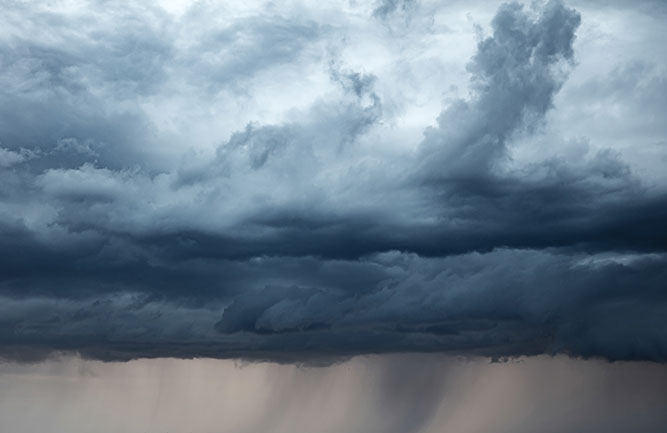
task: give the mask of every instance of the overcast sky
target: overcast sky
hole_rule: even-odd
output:
[[[286,2],[129,2],[68,0],[44,2],[3,1],[0,8],[0,356],[16,361],[40,360],[57,350],[100,360],[124,360],[145,357],[215,357],[325,363],[349,355],[386,352],[436,352],[497,357],[559,353],[612,360],[667,361],[667,123],[665,119],[667,100],[666,3],[589,1],[517,3],[418,0]]]
[[[204,1],[0,0],[0,430],[15,433],[53,432],[196,433],[589,433],[662,432],[667,421],[667,8],[666,1],[581,0],[525,2],[437,0]]]

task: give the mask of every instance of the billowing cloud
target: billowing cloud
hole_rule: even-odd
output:
[[[409,125],[409,99],[400,95],[419,85],[409,73],[390,90],[392,74],[407,70],[403,52],[394,64],[389,54],[374,66],[373,59],[348,54],[365,50],[354,32],[370,31],[389,53],[396,38],[385,19],[401,7],[416,15],[432,9],[412,2],[382,2],[371,8],[353,4],[350,10],[307,9],[297,4],[219,10],[199,3],[177,16],[151,6],[97,12],[91,5],[78,11],[47,9],[36,15],[49,34],[38,33],[24,18],[33,13],[17,3],[6,7],[12,25],[2,35],[2,118],[0,128],[0,292],[0,353],[7,358],[35,359],[54,351],[73,351],[104,360],[167,356],[199,356],[307,360],[374,352],[439,351],[497,357],[550,353],[617,359],[667,360],[664,282],[667,256],[667,192],[664,184],[647,177],[619,151],[555,128],[567,114],[559,91],[580,102],[623,104],[626,115],[645,108],[624,89],[626,76],[641,78],[649,88],[661,89],[665,69],[645,63],[607,73],[611,79],[582,87],[575,96],[566,79],[578,69],[577,32],[587,17],[557,0],[532,9],[513,3],[499,5],[488,29],[477,27],[477,42],[462,69],[469,77],[467,93],[446,99],[441,110],[416,129]],[[438,28],[437,21],[427,29],[406,29],[431,38]],[[304,90],[303,95],[284,97],[283,88]],[[663,106],[647,96],[652,108]]]

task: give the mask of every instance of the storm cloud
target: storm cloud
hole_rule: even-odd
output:
[[[427,38],[447,38],[454,28],[438,24],[432,4],[386,1],[312,8],[297,3],[254,5],[239,9],[200,3],[174,13],[150,5],[126,7],[59,4],[34,11],[21,3],[5,4],[0,56],[0,357],[32,361],[63,350],[102,360],[125,360],[142,357],[231,357],[314,362],[358,354],[390,352],[442,352],[498,358],[524,355],[555,354],[623,360],[667,361],[667,192],[665,178],[651,170],[654,158],[666,159],[659,113],[665,105],[648,90],[636,101],[636,89],[665,89],[665,57],[612,66],[591,78],[575,76],[586,60],[576,47],[587,15],[555,0],[529,8],[517,3],[499,4],[488,25],[468,23],[471,52],[456,66],[437,60],[448,52],[419,51]],[[603,116],[620,112],[619,125],[633,124],[633,116],[650,108],[654,115],[643,117],[642,134],[613,125],[633,143],[596,143],[598,118],[590,114],[591,137],[578,119],[585,104],[602,104]],[[437,66],[427,81],[449,97],[437,98],[438,112],[414,126],[411,104],[430,88],[421,81],[425,59]],[[626,146],[644,149],[650,157],[626,160]],[[411,13],[397,33],[392,14]],[[421,29],[421,15],[433,15],[433,24]],[[447,67],[456,69],[464,82],[446,74]],[[409,57],[402,49],[426,55]]]

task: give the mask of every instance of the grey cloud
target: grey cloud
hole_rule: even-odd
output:
[[[552,104],[554,94],[560,89],[566,77],[562,71],[562,63],[571,62],[573,55],[572,44],[581,19],[576,11],[566,8],[560,2],[549,2],[537,21],[532,21],[517,3],[506,4],[500,7],[492,23],[493,35],[480,41],[476,53],[468,67],[472,74],[473,92],[473,101],[458,100],[438,118],[438,128],[427,130],[423,145],[429,164],[441,166],[429,168],[440,176],[472,175],[490,170],[493,164],[505,154],[507,139],[521,128],[531,128],[541,120]]]
[[[268,12],[266,16],[259,16],[236,20],[224,29],[212,29],[209,34],[204,35],[200,43],[190,48],[183,61],[196,78],[205,77],[198,81],[213,91],[225,86],[236,86],[257,74],[272,67],[295,61],[311,43],[319,40],[326,27],[312,21],[301,22],[279,16],[271,16]]]
[[[14,151],[0,147],[0,167],[6,168],[15,165],[24,161],[27,159],[26,152]]]
[[[336,65],[331,65],[331,75],[333,80],[337,82],[346,90],[353,92],[359,98],[367,94],[373,95],[374,94],[372,90],[373,84],[376,80],[376,77],[371,74],[364,74],[353,71],[343,71],[336,67]]]
[[[0,295],[4,299],[0,338],[3,355],[13,358],[67,349],[104,360],[164,356],[246,357],[291,360],[398,351],[442,351],[498,357],[563,352],[576,356],[666,361],[667,342],[661,334],[666,300],[660,285],[665,276],[667,198],[663,187],[650,187],[613,151],[590,150],[573,159],[557,155],[518,165],[509,157],[514,138],[537,135],[574,62],[573,40],[581,18],[577,12],[552,0],[536,15],[515,3],[501,6],[492,22],[492,34],[480,40],[469,66],[472,94],[446,107],[415,149],[390,152],[377,142],[385,118],[376,75],[347,68],[342,61],[321,65],[332,86],[306,108],[292,109],[280,122],[244,122],[210,154],[165,156],[151,120],[127,94],[110,92],[131,82],[140,97],[168,94],[171,68],[187,68],[186,78],[203,77],[198,89],[239,81],[297,59],[322,33],[321,23],[288,20],[265,12],[213,32],[206,28],[192,53],[206,53],[189,68],[157,30],[135,47],[145,51],[148,73],[157,79],[144,87],[142,71],[128,73],[132,60],[118,60],[118,70],[101,71],[120,54],[128,50],[122,37],[112,41],[108,59],[85,62],[85,49],[55,47],[37,50],[4,47],[12,66],[0,78],[11,86],[1,94],[5,115],[0,123],[0,183]],[[17,79],[20,67],[26,72],[26,84]],[[559,144],[559,136],[545,142]]]
[[[667,13],[667,6],[663,1],[657,0],[639,0],[630,2],[625,0],[575,0],[572,4],[589,7],[602,8],[617,8],[623,10],[637,11],[637,10],[647,14],[656,15],[662,15]]]
[[[58,166],[73,167],[91,159],[89,155],[72,156],[70,150],[58,145],[65,139],[72,139],[87,143],[92,150],[99,154],[108,167],[121,167],[131,160],[138,164],[137,156],[143,153],[140,145],[148,136],[150,127],[134,104],[115,110],[112,103],[127,97],[127,93],[141,92],[140,88],[156,82],[158,75],[148,65],[132,60],[132,54],[127,52],[131,47],[141,59],[163,56],[163,51],[153,52],[153,48],[133,40],[154,36],[142,29],[141,35],[127,34],[128,41],[109,38],[99,35],[90,38],[80,37],[56,47],[35,46],[35,42],[22,40],[14,41],[12,45],[4,44],[0,47],[3,66],[0,82],[5,90],[0,95],[1,112],[0,129],[0,141],[9,149],[25,148],[39,155],[29,165],[37,170]],[[132,69],[146,75],[130,75],[125,69]],[[61,32],[74,23],[60,23]]]
[[[24,80],[7,84],[26,93],[63,90],[75,94],[91,87],[111,88],[118,98],[156,91],[165,75],[164,66],[172,55],[170,40],[165,30],[170,21],[159,10],[135,5],[116,7],[112,4],[105,4],[103,13],[116,25],[110,26],[87,5],[82,11],[83,19],[79,16],[72,17],[48,11],[30,12],[28,5],[15,3],[4,7],[7,20],[11,23],[12,19],[17,21],[25,14],[30,14],[32,21],[29,26],[48,29],[48,37],[37,37],[26,35],[17,35],[9,39],[11,43],[2,46],[2,57],[5,68],[3,77],[19,79],[21,75],[27,75]]]
[[[659,142],[667,131],[661,116],[667,109],[667,104],[662,96],[667,93],[667,73],[657,64],[637,61],[618,65],[607,74],[601,74],[582,83],[570,86],[567,90],[567,96],[578,104],[565,120],[575,128],[585,120],[588,127],[594,126],[594,130],[605,138],[613,140],[620,135],[633,137],[633,141],[650,142]],[[600,110],[599,107],[614,107],[610,110]]]
[[[324,27],[312,21],[296,22],[267,12],[235,21],[227,27],[201,30],[197,28],[211,6],[199,5],[179,23],[155,6],[133,4],[123,7],[105,3],[100,16],[95,3],[84,3],[79,14],[64,14],[40,8],[33,12],[27,5],[16,3],[3,6],[7,27],[12,28],[26,16],[30,26],[27,30],[10,33],[0,47],[0,84],[4,89],[0,96],[0,144],[10,150],[29,149],[41,155],[30,164],[37,172],[56,167],[74,168],[86,163],[94,163],[103,168],[123,169],[139,167],[153,174],[167,168],[162,144],[156,136],[157,126],[145,111],[145,104],[159,103],[164,94],[203,90],[206,94],[226,88],[236,89],[261,72],[296,60],[310,42],[319,40]],[[186,38],[179,40],[179,31],[195,31],[200,32],[194,45]],[[85,143],[85,153],[82,147],[64,146],[65,142]]]
[[[400,9],[405,11],[414,6],[416,2],[415,0],[380,0],[373,12],[373,16],[380,18],[385,18]]]

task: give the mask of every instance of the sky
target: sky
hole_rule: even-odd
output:
[[[533,2],[404,0],[242,1],[195,1],[9,0],[0,3],[0,382],[10,381],[17,397],[0,399],[0,415],[31,396],[31,378],[58,364],[55,382],[39,385],[66,387],[70,365],[88,365],[109,383],[120,368],[131,376],[145,367],[153,374],[165,365],[204,372],[248,362],[259,362],[239,375],[281,376],[284,368],[319,368],[317,377],[335,375],[346,367],[376,369],[388,361],[418,369],[423,356],[435,356],[438,371],[469,368],[501,378],[525,364],[546,373],[570,365],[555,377],[571,378],[597,368],[613,383],[628,374],[664,376],[667,357],[667,57],[667,5],[662,1],[537,0]],[[633,387],[656,408],[665,403],[648,389]],[[606,395],[597,381],[591,399]],[[591,405],[591,414],[611,406]],[[402,431],[431,431],[420,425]],[[655,409],[647,419],[662,420]]]

